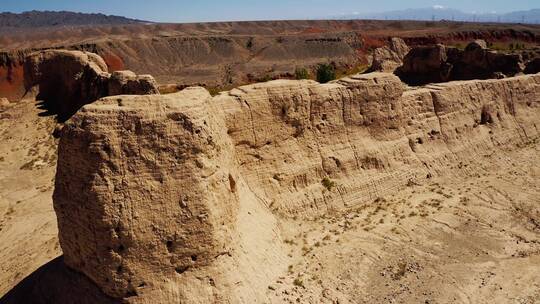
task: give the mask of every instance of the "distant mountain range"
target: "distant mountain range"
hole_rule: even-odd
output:
[[[436,21],[443,20],[465,21],[474,22],[494,22],[519,23],[540,24],[540,9],[533,9],[525,11],[517,11],[503,14],[493,13],[469,13],[454,9],[443,7],[437,5],[429,8],[411,9],[392,11],[377,13],[357,13],[335,16],[338,19],[363,19],[386,20],[432,20]]]
[[[530,24],[540,24],[540,9],[533,9],[525,11],[517,11],[503,14],[491,13],[469,13],[436,5],[429,8],[411,9],[391,11],[376,13],[358,13],[344,14],[337,16],[330,16],[314,19],[362,19],[385,20],[435,20],[433,21],[445,20],[479,22],[529,23]],[[65,11],[30,11],[21,13],[12,13],[8,12],[0,13],[0,31],[5,31],[11,28],[29,28],[75,26],[100,25],[116,25],[150,23],[152,22],[128,18],[120,16],[108,15],[97,13],[81,13]]]
[[[118,16],[99,14],[91,14],[62,11],[30,11],[18,14],[6,12],[0,14],[0,27],[9,28],[33,28],[44,27],[67,26],[98,25],[113,25],[124,24],[147,23],[150,22]]]

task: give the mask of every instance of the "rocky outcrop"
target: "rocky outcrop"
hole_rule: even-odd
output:
[[[191,88],[168,95],[108,97],[86,106],[68,121],[62,132],[54,198],[60,233],[60,241],[68,266],[85,274],[109,295],[133,303],[154,303],[157,296],[163,303],[244,303],[265,302],[267,286],[287,269],[287,258],[277,234],[276,218],[316,218],[322,215],[339,213],[397,191],[411,182],[452,173],[451,166],[458,163],[465,166],[469,160],[511,143],[522,143],[539,136],[537,126],[540,115],[540,75],[493,80],[446,83],[409,91],[393,74],[373,73],[353,76],[322,85],[312,81],[291,81],[281,80],[241,87],[212,98],[203,88]]]
[[[430,83],[436,83],[454,80],[491,79],[513,76],[523,71],[524,68],[520,54],[505,54],[487,49],[486,41],[480,40],[469,43],[464,51],[451,47],[447,47],[441,44],[430,46],[423,46],[412,49],[405,57],[403,61],[403,65],[396,70],[396,74],[405,82],[412,85],[420,85]]]
[[[407,54],[410,50],[406,43],[400,38],[390,38],[389,45],[384,47],[375,49],[373,56],[372,64],[369,71],[374,72],[374,71],[385,72],[394,72],[394,70],[403,64],[403,59]]]
[[[24,73],[25,89],[29,92],[34,86],[39,86],[39,93],[36,99],[44,101],[46,107],[50,112],[58,115],[58,119],[62,121],[67,119],[83,106],[105,96],[121,94],[159,94],[156,83],[150,75],[137,76],[130,71],[116,72],[111,76],[105,62],[100,56],[88,52],[60,50],[48,50],[34,53],[28,56],[24,63]]]

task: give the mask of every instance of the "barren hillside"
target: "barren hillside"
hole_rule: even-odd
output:
[[[210,89],[228,89],[239,85],[278,78],[293,78],[296,68],[314,69],[318,63],[333,63],[341,74],[349,74],[364,70],[368,65],[373,49],[385,45],[389,37],[397,36],[402,37],[411,45],[423,45],[444,42],[454,44],[464,44],[474,39],[484,39],[504,49],[517,42],[532,46],[539,41],[540,27],[534,25],[502,24],[486,24],[455,22],[353,21],[320,21],[222,22],[217,23],[130,25],[81,27],[64,29],[34,29],[0,36],[0,82],[0,96],[18,100],[24,93],[22,63],[25,57],[35,49],[52,48],[64,48],[94,52],[103,57],[111,70],[129,69],[140,74],[150,73],[162,84],[173,83],[181,86],[202,85]]]

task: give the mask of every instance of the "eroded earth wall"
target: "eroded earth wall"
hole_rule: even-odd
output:
[[[107,294],[134,303],[153,303],[158,296],[164,302],[213,303],[250,303],[266,301],[265,290],[287,267],[287,257],[281,247],[278,218],[314,218],[331,213],[338,213],[398,191],[408,184],[442,175],[459,177],[465,170],[451,170],[457,166],[464,168],[477,157],[512,144],[523,143],[537,137],[540,114],[540,74],[496,80],[453,82],[410,90],[393,74],[373,73],[354,76],[327,84],[310,81],[277,81],[241,87],[212,98],[203,88],[192,88],[170,95],[108,97],[86,106],[67,122],[60,141],[54,205],[58,218],[61,244],[67,265],[87,275]]]

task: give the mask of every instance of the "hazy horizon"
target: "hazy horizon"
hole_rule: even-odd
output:
[[[35,10],[64,11],[70,11],[88,13],[101,13],[109,15],[116,15],[156,22],[194,22],[217,21],[261,20],[314,19],[344,15],[357,15],[399,10],[435,7],[456,9],[468,13],[478,14],[487,13],[505,13],[514,11],[535,9],[540,6],[537,0],[516,0],[511,2],[499,0],[481,0],[477,1],[463,0],[442,0],[438,1],[430,0],[422,0],[402,1],[396,0],[364,1],[345,0],[340,2],[338,7],[335,3],[325,0],[275,0],[271,2],[265,1],[232,0],[226,2],[213,0],[185,1],[164,0],[148,1],[135,0],[131,1],[123,0],[114,1],[96,0],[91,2],[60,0],[43,1],[37,0],[19,1],[11,0],[2,0],[0,11],[18,13]]]

